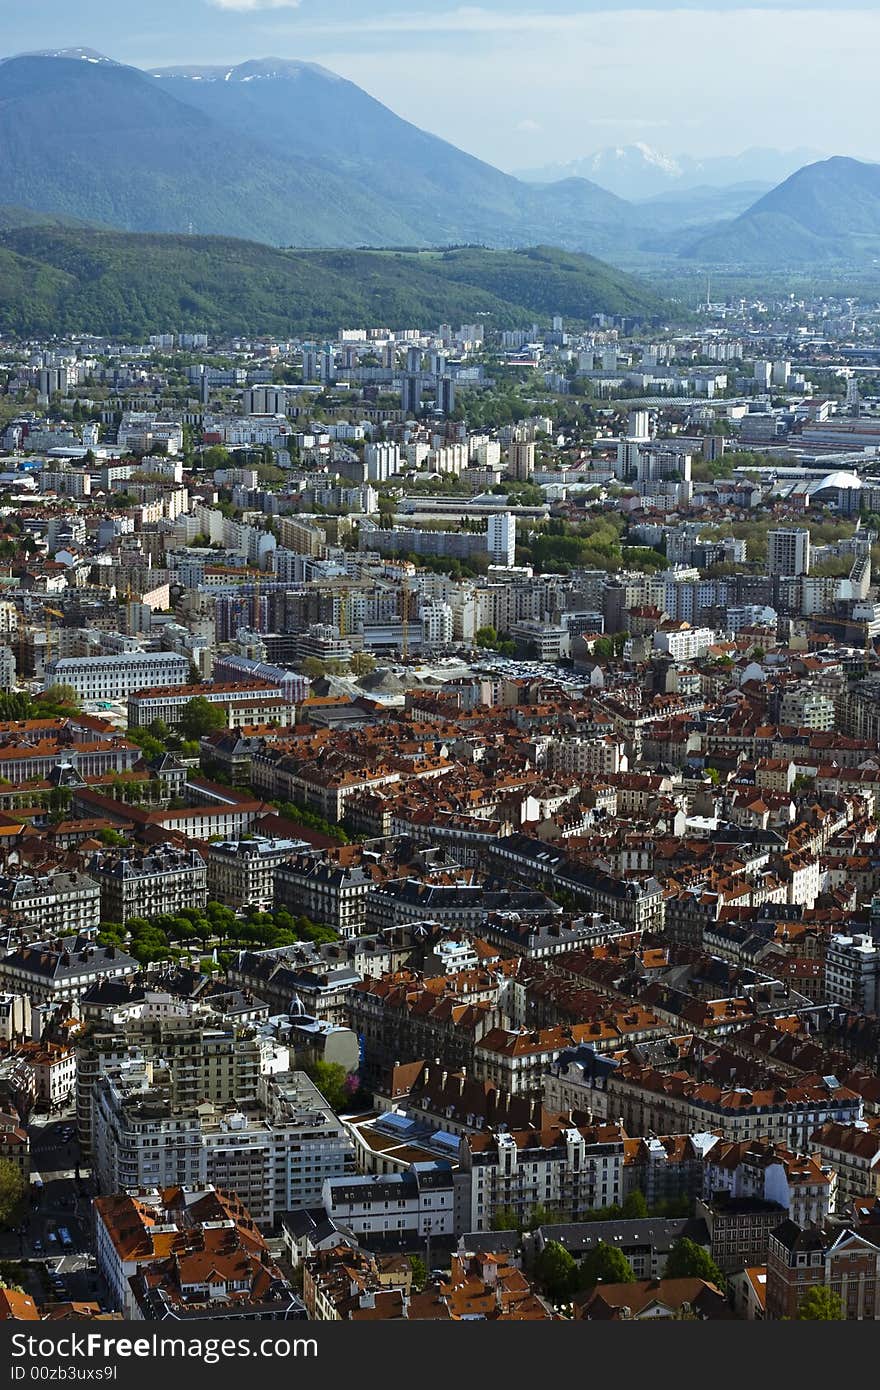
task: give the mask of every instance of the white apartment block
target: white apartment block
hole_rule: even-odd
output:
[[[869,934],[853,935],[834,934],[828,940],[825,962],[825,998],[828,1003],[838,1004],[862,1014],[877,1014],[880,1010],[880,946]]]
[[[70,685],[81,699],[88,701],[125,699],[134,691],[154,686],[177,686],[185,684],[189,675],[189,662],[183,655],[167,652],[131,652],[107,656],[62,658],[49,665],[46,683],[47,688],[61,684]]]

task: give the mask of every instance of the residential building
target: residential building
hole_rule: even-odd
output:
[[[59,658],[48,666],[46,681],[47,689],[59,684],[70,685],[82,700],[90,702],[124,700],[134,691],[154,686],[183,686],[189,678],[190,663],[186,657],[172,652],[138,652],[120,652],[115,655]]]
[[[38,877],[23,873],[0,875],[0,909],[14,925],[35,929],[41,933],[87,933],[96,929],[100,920],[100,890],[98,884],[86,874],[76,871],[68,873],[57,871]]]
[[[96,945],[91,937],[79,936],[40,941],[20,946],[0,958],[0,983],[9,990],[26,994],[33,1005],[50,1005],[78,1000],[92,984],[101,979],[122,979],[134,975],[140,968],[139,963],[116,947]]]
[[[150,852],[140,851],[98,852],[89,862],[89,873],[100,886],[102,920],[125,924],[131,917],[152,918],[166,914],[174,914],[185,908],[203,908],[207,901],[207,871],[205,861],[196,849],[185,850],[166,842]]]
[[[767,562],[768,572],[771,576],[801,576],[808,575],[810,571],[811,549],[809,530],[800,528],[777,528],[768,530],[767,540],[768,550]]]
[[[787,1219],[771,1233],[767,1262],[766,1315],[768,1320],[795,1319],[806,1294],[815,1287],[828,1289],[840,1297],[845,1321],[876,1320],[880,1317],[880,1244],[868,1235],[848,1229],[827,1233],[817,1226],[802,1227]]]
[[[274,1260],[250,1213],[234,1193],[219,1191],[213,1184],[184,1187],[175,1186],[134,1189],[95,1199],[94,1208],[97,1265],[115,1308],[130,1320],[171,1320],[178,1324],[193,1320],[294,1320],[306,1318],[305,1307]]]
[[[235,908],[254,907],[268,911],[274,905],[276,893],[276,875],[279,868],[308,848],[307,842],[254,835],[236,840],[227,840],[210,843],[207,850],[207,886],[209,898]]]

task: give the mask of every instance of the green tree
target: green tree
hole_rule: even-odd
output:
[[[361,677],[372,673],[376,667],[376,660],[370,653],[362,652],[355,652],[351,658],[350,667],[352,673],[356,676]]]
[[[682,1237],[673,1246],[667,1259],[663,1273],[663,1278],[700,1278],[723,1289],[725,1281],[723,1275],[706,1250],[688,1237]]]
[[[535,1261],[535,1276],[540,1286],[550,1300],[556,1304],[570,1301],[577,1285],[577,1264],[570,1252],[558,1241],[548,1241]]]
[[[350,1101],[351,1091],[348,1074],[341,1065],[318,1060],[305,1070],[334,1111],[344,1110]]]
[[[427,1282],[428,1272],[425,1262],[419,1254],[410,1254],[408,1258],[412,1273],[413,1286],[418,1292],[425,1288]]]
[[[496,1209],[491,1221],[491,1229],[494,1231],[507,1231],[520,1229],[520,1223],[516,1213],[511,1207],[500,1207]]]
[[[584,1256],[581,1262],[578,1279],[580,1288],[589,1289],[600,1283],[629,1283],[635,1281],[635,1274],[629,1262],[620,1250],[600,1240],[595,1247]]]
[[[314,657],[306,657],[301,663],[301,671],[311,680],[317,680],[323,677],[327,672],[327,667],[325,663],[319,659]]]
[[[202,457],[202,466],[209,471],[226,468],[231,464],[232,459],[230,454],[222,445],[213,445],[204,450]]]
[[[222,706],[211,702],[202,696],[195,696],[182,708],[180,722],[180,732],[186,740],[197,740],[204,736],[227,727],[226,715]]]
[[[74,687],[67,683],[60,682],[47,688],[37,699],[41,715],[77,713],[81,711],[81,701]]]
[[[525,1230],[532,1231],[536,1230],[540,1227],[549,1223],[553,1220],[553,1215],[548,1208],[540,1204],[532,1208],[525,1226]]]
[[[643,1192],[639,1189],[635,1189],[627,1195],[622,1206],[623,1217],[630,1219],[645,1219],[648,1215],[648,1206]]]
[[[8,1159],[0,1159],[0,1224],[7,1225],[25,1195],[26,1183],[18,1167]]]
[[[806,1292],[798,1307],[797,1320],[834,1321],[844,1320],[843,1304],[840,1296],[837,1292],[823,1286],[815,1286]]]

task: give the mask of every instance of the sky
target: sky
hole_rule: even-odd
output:
[[[0,0],[0,30],[4,54],[83,45],[137,66],[231,63],[269,56],[313,60],[350,79],[406,118],[506,170],[577,159],[607,146],[643,141],[668,154],[731,154],[756,145],[785,149],[805,146],[828,153],[880,160],[876,114],[876,55],[880,49],[880,11],[875,0],[845,0],[839,9],[825,0],[498,0],[463,5],[452,0],[146,0],[42,0],[37,4]]]

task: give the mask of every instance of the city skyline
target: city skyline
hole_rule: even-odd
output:
[[[447,3],[402,12],[398,0],[377,5],[367,14],[351,0],[330,0],[319,9],[312,0],[195,0],[183,5],[157,0],[135,26],[104,0],[97,0],[86,17],[50,0],[39,15],[11,14],[3,20],[5,55],[46,49],[46,33],[52,33],[53,48],[91,47],[119,61],[145,68],[176,64],[233,64],[270,55],[315,62],[354,82],[407,119],[505,170],[576,160],[606,147],[644,142],[667,155],[730,155],[756,145],[782,149],[804,146],[870,160],[877,157],[870,119],[872,56],[880,39],[880,17],[865,0],[852,0],[836,12],[823,0],[707,4],[706,0],[645,0],[623,7],[604,0],[554,0],[552,13],[487,0],[478,7]],[[827,73],[847,72],[847,102],[826,101]],[[722,51],[731,85],[719,90],[717,60]]]

